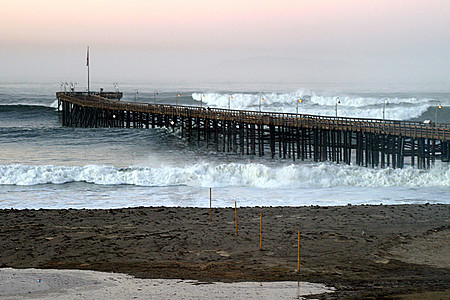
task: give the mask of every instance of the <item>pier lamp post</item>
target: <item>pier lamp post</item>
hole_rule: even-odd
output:
[[[335,111],[336,117],[338,117],[338,104],[341,104],[340,99],[339,97],[336,98]]]
[[[156,89],[154,92],[154,104],[156,104],[156,97],[159,93]]]
[[[262,102],[265,101],[264,97],[261,97],[259,103],[259,110],[261,113],[262,109],[261,111],[262,107]]]
[[[297,104],[296,107],[296,114],[298,114],[298,107],[299,103],[302,103],[303,101],[301,98],[299,99],[298,100],[296,104]]]
[[[178,105],[178,100],[181,95],[180,92],[177,92],[176,103],[177,107]]]
[[[383,120],[385,120],[385,109],[387,104],[388,106],[388,100],[389,99],[385,98],[383,100],[383,113],[382,111],[383,115]]]
[[[233,97],[231,94],[228,100],[228,109],[230,109],[230,105],[231,101],[233,98]]]
[[[438,109],[442,109],[442,105],[438,102],[436,107],[435,114],[435,123],[439,122],[438,121]]]
[[[70,90],[73,94],[75,90],[75,86],[77,85],[77,82],[71,82],[70,85]]]

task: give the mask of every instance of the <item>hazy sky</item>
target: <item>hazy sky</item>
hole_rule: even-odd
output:
[[[23,79],[84,80],[86,45],[91,48],[91,73],[93,80],[127,81],[131,80],[212,82],[217,81],[256,82],[282,81],[349,82],[450,82],[450,0],[385,0],[373,1],[351,0],[152,0],[0,0],[0,80]]]

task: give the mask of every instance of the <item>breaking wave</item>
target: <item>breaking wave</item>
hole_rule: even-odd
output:
[[[279,188],[329,187],[342,186],[376,187],[397,186],[415,187],[450,186],[450,168],[448,164],[437,164],[430,170],[420,170],[412,168],[396,169],[373,169],[349,165],[337,165],[332,163],[294,164],[277,167],[270,167],[263,164],[253,163],[246,164],[240,163],[231,163],[214,165],[209,163],[199,163],[184,167],[168,167],[154,168],[140,167],[118,168],[110,166],[91,165],[83,166],[56,166],[52,165],[42,166],[20,165],[0,165],[0,185],[21,185],[60,184],[72,182],[84,182],[102,185],[170,186],[181,185],[200,187],[223,187],[232,186],[236,187]]]
[[[10,106],[8,107],[15,106],[24,106],[37,107],[41,107],[56,108],[54,109],[58,108],[58,100],[56,100],[51,103],[44,103],[40,102],[32,103],[23,102],[7,103],[1,103],[0,106]]]
[[[298,105],[298,112],[302,114],[335,116],[336,110],[336,103],[339,97],[338,110],[338,116],[349,117],[372,118],[382,118],[383,114],[383,106],[385,106],[385,118],[395,120],[405,120],[419,117],[437,102],[433,99],[407,98],[401,98],[397,97],[391,98],[364,97],[343,95],[338,97],[318,95],[314,92],[298,91],[293,93],[263,93],[259,94],[243,93],[193,93],[192,98],[197,101],[201,100],[207,105],[213,107],[228,108],[229,103],[231,109],[259,110],[260,104],[263,111],[295,113]],[[302,102],[298,104],[300,98]]]

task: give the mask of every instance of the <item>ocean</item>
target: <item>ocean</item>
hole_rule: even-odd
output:
[[[370,168],[327,162],[322,163],[242,156],[238,154],[214,152],[203,145],[189,144],[177,133],[166,129],[72,128],[62,127],[54,93],[63,89],[61,82],[0,82],[0,208],[51,208],[107,208],[156,206],[209,207],[209,192],[211,187],[214,207],[232,207],[236,201],[239,206],[283,206],[429,203],[450,203],[450,165],[439,161],[429,170],[421,170],[407,166],[403,169],[382,168]],[[450,123],[450,92],[444,87],[363,87],[355,85],[303,85],[275,83],[269,84],[166,84],[127,83],[119,85],[126,101],[205,106],[238,109],[284,112],[298,112],[304,114],[369,118],[382,118],[384,112],[386,119],[422,121],[427,120]],[[91,89],[115,90],[112,83],[94,82]]]

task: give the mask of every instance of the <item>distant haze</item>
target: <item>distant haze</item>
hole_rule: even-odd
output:
[[[410,83],[429,82],[450,83],[450,1],[438,0],[393,0],[383,1],[341,0],[288,0],[284,1],[258,0],[127,0],[86,0],[72,1],[50,0],[0,0],[0,80],[69,80],[84,81],[86,69],[86,45],[90,46],[91,76],[96,80],[124,82],[134,80],[164,82],[337,82],[379,83],[392,82]]]

